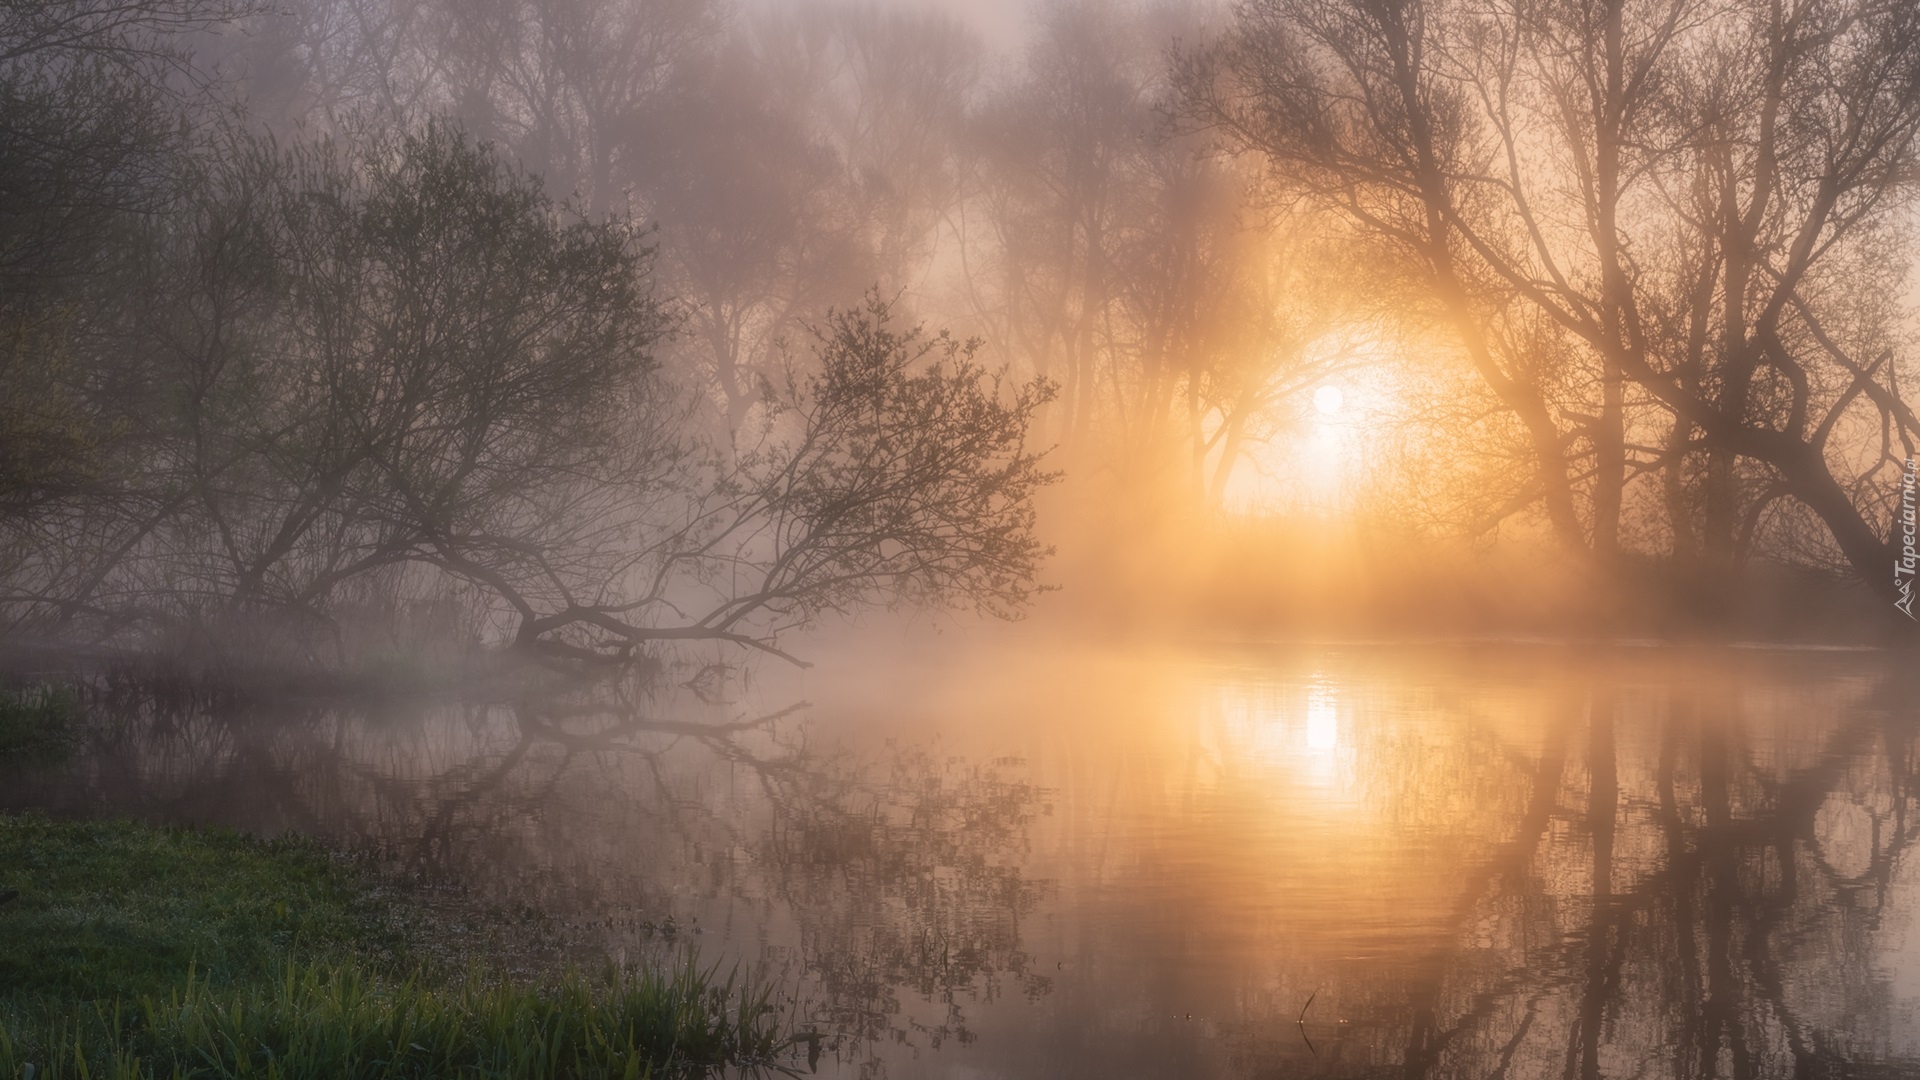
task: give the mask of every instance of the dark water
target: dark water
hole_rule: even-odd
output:
[[[1915,777],[1920,681],[1903,660],[1875,653],[1487,647],[1327,647],[1151,653],[1026,649],[836,665],[787,685],[714,682],[490,702],[218,706],[126,696],[119,730],[61,769],[0,777],[0,805],[315,833],[420,877],[461,883],[489,903],[550,911],[609,954],[658,939],[666,922],[710,957],[748,958],[791,973],[817,1021],[847,1034],[829,1072],[900,1077],[1920,1077],[1920,871],[1910,850],[1920,815]]]

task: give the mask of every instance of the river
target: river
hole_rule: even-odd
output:
[[[1920,875],[1914,854],[1920,674],[1898,656],[1866,651],[1523,644],[1072,647],[1039,643],[924,649],[747,677],[686,664],[659,681],[457,699],[253,699],[243,704],[125,689],[94,704],[109,728],[64,765],[0,777],[0,806],[309,833],[496,910],[545,912],[587,958],[693,944],[711,961],[762,964],[799,992],[809,1021],[842,1034],[823,1075],[960,1078],[1175,1077],[1748,1077],[1920,1075]]]

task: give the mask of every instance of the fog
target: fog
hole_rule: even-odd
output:
[[[1880,639],[1905,619],[1901,483],[1913,416],[1900,391],[1914,328],[1907,260],[1917,116],[1914,32],[1902,12],[1861,5],[1841,43],[1758,9],[1717,19],[1754,32],[1735,44],[1687,21],[1688,4],[1622,9],[1608,26],[1436,15],[1418,71],[1392,61],[1398,9],[1063,3],[1032,7],[600,0],[484,4],[349,0],[266,7],[171,1],[14,8],[8,17],[7,411],[6,617],[23,637],[153,641],[270,633],[298,655],[353,626],[438,618],[436,632],[589,656],[703,635],[778,651],[781,635],[879,609],[1029,611],[1240,634],[1614,633]],[[1769,60],[1758,42],[1805,33],[1837,59]]]
[[[608,963],[666,944],[780,973],[806,1026],[781,1046],[840,1076],[1920,1076],[1920,880],[1912,866],[1914,702],[1916,214],[1920,206],[1920,7],[1907,0],[1239,0],[888,0],[0,0],[0,809],[311,834],[396,881],[455,891],[448,912],[525,911],[560,927],[544,963]],[[6,741],[29,713],[51,724],[31,762]]]
[[[1397,6],[1292,4],[738,4],[688,0],[309,0],[276,7],[199,0],[103,0],[7,9],[5,122],[4,617],[12,637],[136,646],[234,641],[336,663],[350,638],[514,644],[580,660],[632,657],[698,638],[787,655],[793,635],[886,612],[1045,618],[1214,636],[1590,634],[1877,641],[1909,624],[1912,411],[1903,397],[1914,331],[1909,252],[1920,79],[1911,12],[1861,1],[1786,18],[1759,4],[1693,21],[1690,3],[1624,5],[1596,25],[1571,8],[1434,13],[1408,45]]]

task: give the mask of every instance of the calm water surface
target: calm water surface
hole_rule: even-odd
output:
[[[813,1019],[847,1035],[823,1074],[905,1077],[1920,1077],[1920,870],[1910,849],[1919,819],[1920,671],[1875,653],[1465,646],[1226,649],[1171,652],[1023,649],[830,665],[801,679],[707,680],[651,691],[602,689],[505,701],[210,706],[127,695],[120,730],[57,771],[0,776],[0,805],[315,833],[426,879],[456,882],[498,906],[532,905],[563,919],[592,950],[617,955],[673,933],[709,955],[768,963],[802,985]]]

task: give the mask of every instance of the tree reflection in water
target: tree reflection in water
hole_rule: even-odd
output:
[[[1020,947],[1020,926],[1045,891],[1019,870],[1029,822],[1044,809],[1043,793],[1022,779],[1017,759],[978,763],[891,743],[870,756],[808,745],[803,703],[745,719],[722,705],[620,684],[494,703],[260,703],[149,680],[105,680],[95,689],[96,711],[115,720],[68,769],[18,778],[0,802],[70,814],[124,813],[155,821],[217,823],[270,835],[289,830],[318,835],[425,885],[455,886],[492,911],[538,911],[559,917],[572,960],[618,955],[667,939],[696,942],[707,956],[776,961],[797,976],[812,1017],[856,1058],[870,1042],[929,1046],[972,1039],[965,1008],[1010,992],[1041,996],[1049,986]]]
[[[1570,680],[1549,697],[1535,754],[1453,754],[1444,765],[1475,806],[1505,805],[1505,839],[1462,867],[1437,949],[1389,974],[1328,964],[1290,985],[1322,987],[1302,1032],[1277,999],[1225,1033],[1239,1073],[1256,1076],[1386,1076],[1448,1078],[1625,1077],[1726,1078],[1920,1075],[1920,1061],[1897,1038],[1906,1022],[1881,955],[1912,909],[1895,876],[1914,837],[1915,678],[1883,673],[1838,710],[1799,712],[1733,673],[1706,669],[1651,684],[1613,677]],[[1384,735],[1370,741],[1361,732],[1363,771],[1385,786],[1431,784],[1435,765],[1408,758]]]
[[[849,1071],[914,1075],[961,1067],[1003,1077],[1729,1078],[1920,1075],[1909,945],[1920,945],[1920,872],[1913,867],[1917,678],[1878,657],[1554,653],[1521,649],[1485,656],[1325,650],[1189,663],[1118,656],[1083,668],[1051,656],[957,672],[877,703],[874,730],[816,744],[807,708],[756,713],[694,694],[609,685],[485,704],[233,702],[157,685],[102,684],[102,711],[121,721],[65,768],[0,781],[0,804],[317,833],[424,882],[457,883],[479,904],[553,913],[579,959],[690,939],[710,955],[784,964],[802,983],[821,1026],[845,1033]]]

